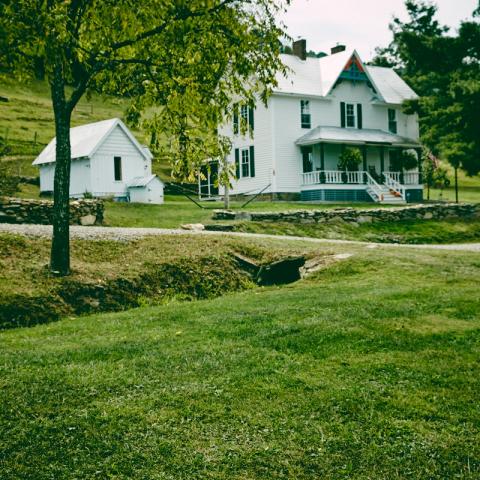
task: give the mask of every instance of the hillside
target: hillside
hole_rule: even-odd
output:
[[[8,147],[8,155],[1,160],[10,162],[14,171],[20,175],[34,176],[38,175],[38,170],[30,165],[33,160],[54,136],[54,120],[48,86],[46,82],[33,81],[23,84],[13,80],[5,80],[0,83],[0,96],[7,98],[9,100],[0,102],[0,137]],[[84,97],[79,103],[72,115],[72,126],[76,126],[115,117],[123,118],[128,104],[127,100],[119,98],[94,95],[90,98]],[[154,166],[155,172],[163,176],[167,173],[168,169],[156,162]],[[134,130],[134,133],[142,143],[148,143],[148,138],[143,131]]]

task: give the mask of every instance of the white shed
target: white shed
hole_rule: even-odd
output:
[[[151,175],[144,177],[137,177],[131,180],[128,184],[129,200],[133,203],[143,203],[162,204],[164,201],[164,183],[155,175]]]
[[[71,169],[70,196],[74,198],[81,198],[87,193],[97,197],[112,197],[119,200],[143,201],[139,198],[146,198],[146,203],[161,203],[163,199],[163,184],[152,172],[152,154],[146,146],[141,145],[122,121],[117,118],[111,119],[72,128],[70,132],[71,148]],[[56,139],[53,139],[32,163],[40,168],[40,192],[53,192],[54,175],[56,155]],[[136,191],[144,188],[149,195],[132,195],[138,200],[133,200],[129,186],[133,180],[138,178],[148,179],[143,187],[135,187]]]

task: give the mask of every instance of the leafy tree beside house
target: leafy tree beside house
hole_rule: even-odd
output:
[[[435,17],[438,9],[434,3],[418,0],[406,0],[405,4],[409,15],[409,20],[404,22],[395,17],[390,27],[394,38],[387,48],[377,49],[377,57],[373,60],[376,64],[394,66],[420,95],[420,100],[407,102],[404,106],[406,113],[419,113],[422,142],[431,150],[434,155],[449,161],[455,170],[457,180],[459,167],[469,175],[474,175],[480,173],[480,123],[477,118],[480,107],[480,23],[473,19],[462,22],[457,33],[451,34],[448,28],[439,24]],[[458,199],[458,181],[456,181],[457,201]],[[473,15],[478,15],[480,10],[476,10]]]
[[[132,2],[128,0],[49,0],[40,2],[32,0],[3,0],[0,4],[0,42],[7,47],[0,50],[1,71],[13,71],[20,75],[35,75],[40,60],[50,87],[56,134],[56,163],[54,185],[54,222],[50,268],[56,274],[67,275],[70,268],[69,226],[70,141],[69,134],[72,111],[84,94],[92,90],[134,97],[129,117],[139,122],[143,109],[151,105],[161,105],[163,109],[150,120],[151,131],[167,130],[171,165],[174,174],[181,179],[191,177],[205,157],[222,156],[228,146],[225,140],[215,135],[216,125],[227,114],[232,95],[253,102],[258,94],[265,100],[276,73],[282,66],[279,57],[279,38],[284,34],[276,25],[276,15],[290,0],[188,0]],[[229,181],[227,169],[221,181]]]

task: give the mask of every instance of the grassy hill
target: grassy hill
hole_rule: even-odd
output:
[[[7,98],[9,102],[0,102],[0,136],[8,146],[8,155],[1,160],[10,162],[14,171],[21,175],[34,176],[38,175],[38,170],[30,165],[32,161],[55,135],[54,128],[54,120],[47,82],[34,81],[24,84],[11,80],[2,80],[0,84],[0,91],[2,96]],[[72,126],[76,126],[115,117],[123,118],[128,103],[126,99],[94,95],[90,98],[84,97],[79,103],[72,114]],[[168,176],[168,168],[158,162],[153,164],[157,174]],[[133,130],[140,142],[148,144],[148,139],[142,131]]]
[[[478,285],[480,266],[480,254],[393,249],[367,249],[357,246],[295,246],[321,254],[352,253],[351,258],[333,264],[306,280],[278,288],[259,288],[210,300],[138,308],[127,312],[70,318],[44,326],[0,332],[0,466],[3,478],[222,479],[405,479],[478,479],[480,475],[480,445],[478,441],[480,417],[478,365],[480,331]],[[288,251],[292,244],[261,240],[250,242],[250,250]],[[167,239],[147,242],[148,249],[162,257]],[[191,238],[190,251],[196,250],[198,238]],[[116,261],[115,251],[105,246],[111,260]],[[74,247],[85,263],[90,257]],[[221,253],[223,240],[215,245]]]

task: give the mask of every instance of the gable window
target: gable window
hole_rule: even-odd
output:
[[[363,121],[362,104],[359,103],[357,104],[341,102],[340,105],[341,127],[354,128],[363,129]]]
[[[302,153],[303,169],[303,173],[308,173],[313,171],[313,150],[311,146],[307,147],[302,147]]]
[[[354,104],[346,104],[346,126],[349,127],[354,128],[356,127],[356,123],[355,108]]]
[[[397,123],[396,110],[394,109],[388,109],[388,124],[389,132],[396,134],[397,132]]]
[[[311,127],[311,119],[310,108],[310,104],[308,100],[301,100],[301,128],[306,128],[310,129]]]
[[[254,147],[250,145],[250,147],[238,149],[235,149],[235,153],[236,175],[237,179],[244,178],[251,178],[255,177],[255,168]]]
[[[114,159],[114,180],[117,181],[121,181],[122,179],[122,166],[121,157],[117,156],[115,156]]]

